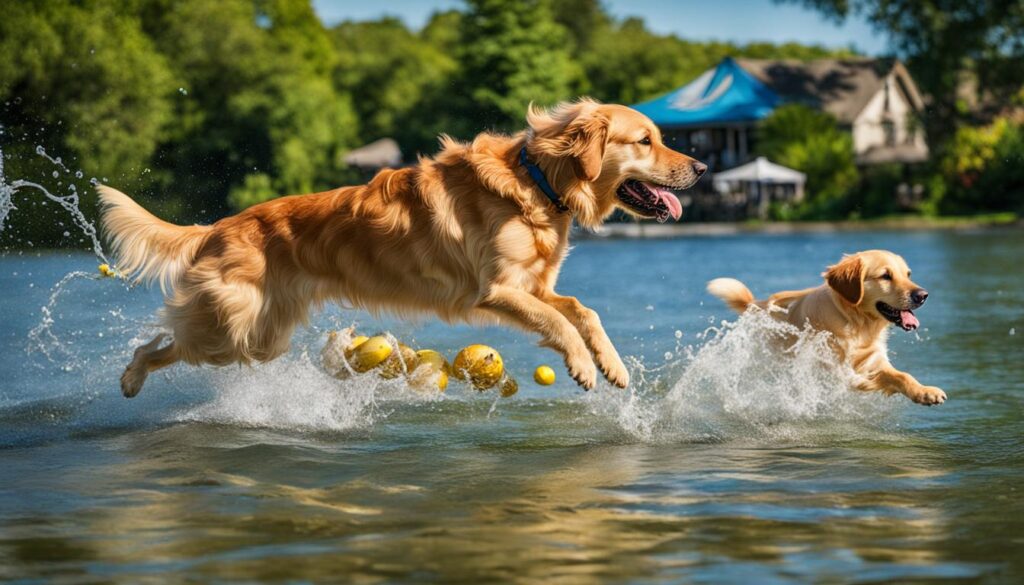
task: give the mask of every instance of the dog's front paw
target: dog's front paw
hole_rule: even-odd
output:
[[[570,375],[580,386],[589,391],[596,385],[597,375],[597,369],[595,365],[588,354],[584,356],[567,356],[565,362],[568,371]]]
[[[937,387],[931,386],[923,386],[915,392],[908,394],[908,397],[915,402],[920,404],[929,406],[942,404],[946,401],[947,397],[944,391]]]
[[[620,388],[626,388],[629,384],[630,377],[625,365],[617,353],[613,350],[610,355],[602,353],[597,355],[597,361],[600,366],[602,372],[607,380],[614,385]]]

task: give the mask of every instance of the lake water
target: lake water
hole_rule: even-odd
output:
[[[256,368],[175,368],[153,375],[138,398],[125,400],[117,380],[133,346],[151,335],[160,293],[107,280],[71,276],[59,291],[46,322],[42,313],[56,283],[71,271],[96,271],[89,254],[9,253],[0,259],[0,580],[129,583],[180,581],[511,582],[727,582],[742,583],[932,581],[1022,582],[1024,570],[1024,233],[1008,231],[820,234],[578,242],[564,268],[559,288],[596,309],[633,371],[633,388],[625,392],[604,384],[586,394],[571,385],[558,357],[519,332],[374,319],[355,310],[330,309],[297,335],[292,355]],[[845,370],[830,365],[819,338],[810,336],[783,360],[766,358],[773,327],[755,316],[737,320],[702,289],[709,278],[728,275],[743,279],[758,294],[818,284],[821,270],[844,252],[883,247],[903,254],[930,295],[918,334],[892,333],[893,363],[950,395],[942,407],[922,408],[899,396],[863,395],[845,389]],[[453,384],[443,397],[425,397],[370,375],[340,383],[319,371],[316,357],[328,330],[355,323],[362,332],[389,331],[411,345],[453,353],[477,341],[497,347],[522,388],[506,400]],[[534,366],[553,365],[560,380],[546,389],[529,381]]]

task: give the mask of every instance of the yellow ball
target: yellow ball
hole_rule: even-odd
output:
[[[359,335],[352,338],[349,343],[344,352],[346,357],[350,357],[354,352],[357,348],[369,339],[369,337],[363,335]],[[336,335],[336,332],[332,332],[331,336],[332,335]]]
[[[404,374],[410,373],[417,367],[418,359],[416,352],[408,346],[398,342],[398,353],[392,353],[389,358],[385,361],[380,373],[381,377],[388,379],[392,379]]]
[[[444,356],[436,351],[427,349],[416,352],[417,364],[410,377],[410,384],[413,389],[421,391],[438,390],[442,392],[447,388],[449,378],[450,366]]]
[[[504,371],[502,358],[496,350],[485,345],[475,344],[462,349],[455,358],[453,366],[453,373],[459,380],[466,380],[467,376],[474,387],[480,390],[485,390],[495,385],[501,378]]]
[[[502,397],[509,397],[517,393],[519,388],[517,381],[515,379],[506,376],[502,380],[500,386],[500,393]]]
[[[534,373],[534,379],[537,384],[545,386],[551,385],[555,382],[556,376],[554,370],[550,367],[546,365],[542,365],[537,367]]]
[[[361,373],[366,372],[376,367],[389,358],[393,351],[393,348],[386,337],[382,336],[371,337],[354,348],[349,359],[351,365],[354,370]]]
[[[451,373],[451,366],[442,353],[429,349],[424,349],[416,352],[419,365],[429,365],[437,371]]]
[[[321,352],[321,362],[326,372],[340,379],[346,379],[350,374],[348,363],[352,362],[352,357],[356,349],[369,338],[365,336],[354,336],[354,328],[351,327],[341,331],[329,331],[328,339]]]

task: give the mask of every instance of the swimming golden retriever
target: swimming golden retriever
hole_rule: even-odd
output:
[[[626,107],[583,99],[546,110],[529,107],[526,130],[511,136],[483,133],[467,144],[442,136],[440,153],[409,168],[380,171],[368,184],[270,200],[208,226],[177,226],[157,219],[123,193],[106,186],[99,187],[104,229],[118,260],[118,269],[141,281],[158,280],[165,293],[164,321],[174,339],[162,348],[163,334],[137,349],[120,382],[125,397],[136,396],[149,373],[177,362],[221,365],[270,361],[287,351],[295,325],[308,321],[310,308],[340,300],[374,312],[386,311],[401,315],[431,313],[447,321],[496,322],[514,325],[542,336],[541,344],[560,352],[571,376],[586,390],[596,386],[597,366],[612,384],[626,388],[630,376],[595,313],[573,297],[557,294],[555,286],[573,220],[585,228],[595,228],[618,207],[635,216],[664,220],[681,217],[681,203],[669,189],[687,189],[705,172],[706,166],[665,146],[658,128],[646,116]]]
[[[807,290],[779,292],[759,302],[744,284],[732,278],[719,278],[708,283],[708,291],[726,302],[729,307],[741,313],[752,305],[768,310],[775,316],[801,328],[807,323],[815,329],[832,333],[831,343],[840,358],[848,361],[858,376],[857,389],[867,391],[882,391],[889,395],[899,392],[919,404],[930,405],[943,404],[947,395],[938,387],[921,385],[912,375],[896,370],[887,357],[888,325],[894,324],[906,331],[915,330],[920,324],[913,311],[922,306],[929,293],[911,280],[911,272],[903,258],[889,251],[871,250],[847,256],[824,272],[825,284]]]

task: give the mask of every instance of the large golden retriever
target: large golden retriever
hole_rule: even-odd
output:
[[[310,307],[341,300],[374,312],[386,311],[398,314],[433,313],[446,320],[507,323],[541,335],[543,344],[561,353],[571,376],[586,390],[596,385],[598,366],[610,383],[626,388],[630,376],[595,313],[573,297],[557,294],[555,286],[573,220],[585,228],[595,228],[618,207],[636,216],[664,220],[681,216],[681,203],[669,189],[687,189],[705,172],[706,166],[665,146],[658,129],[647,117],[627,107],[582,100],[545,110],[530,107],[526,130],[511,136],[483,133],[466,145],[442,136],[440,153],[409,168],[381,171],[368,184],[272,200],[207,226],[176,226],[157,219],[123,193],[106,186],[99,187],[103,225],[121,269],[135,279],[160,282],[166,296],[163,318],[174,339],[162,348],[163,334],[136,350],[120,381],[124,396],[133,397],[141,390],[148,373],[178,362],[220,365],[269,361],[286,352],[295,326],[308,320]]]
[[[708,291],[726,302],[729,307],[741,313],[752,305],[768,310],[775,316],[801,328],[807,323],[815,329],[831,333],[831,343],[840,358],[848,361],[858,376],[856,388],[866,391],[880,390],[889,395],[899,392],[919,404],[936,405],[946,401],[946,394],[938,387],[922,385],[910,374],[896,370],[887,357],[888,326],[893,323],[906,331],[917,329],[919,322],[913,311],[919,308],[928,297],[928,293],[911,280],[911,272],[903,258],[889,251],[871,250],[846,256],[823,274],[826,284],[806,290],[779,292],[762,301],[756,301],[753,294],[743,283],[731,278],[719,278],[708,283]]]

